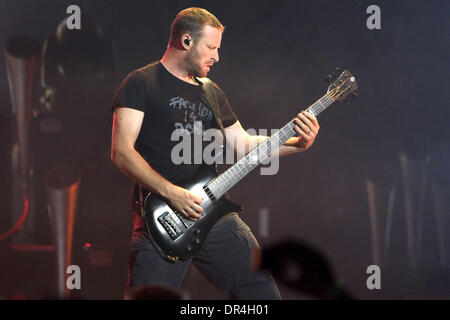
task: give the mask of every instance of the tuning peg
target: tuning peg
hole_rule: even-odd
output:
[[[337,67],[336,70],[339,74],[343,69],[339,67]]]
[[[331,75],[329,75],[323,80],[326,81],[329,83],[332,83],[333,82],[335,78]]]
[[[357,97],[359,95],[355,92],[352,92],[351,95],[353,99]]]

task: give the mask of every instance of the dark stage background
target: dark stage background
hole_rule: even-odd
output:
[[[359,97],[347,105],[337,103],[319,117],[321,129],[315,144],[308,152],[281,158],[279,174],[272,176],[261,176],[258,169],[231,191],[231,197],[246,208],[241,216],[250,226],[263,247],[288,237],[312,245],[327,257],[338,279],[355,297],[365,299],[450,298],[448,229],[450,225],[448,201],[440,211],[443,221],[436,222],[436,204],[433,191],[437,187],[449,196],[450,174],[449,129],[449,26],[450,5],[448,1],[77,1],[36,1],[9,0],[0,2],[0,42],[3,46],[12,35],[25,34],[42,43],[55,32],[58,25],[67,15],[66,8],[73,3],[81,6],[82,30],[90,17],[92,24],[100,26],[112,49],[105,53],[111,63],[104,79],[92,77],[58,80],[56,106],[63,116],[63,134],[52,138],[35,134],[33,140],[36,169],[36,195],[35,226],[32,237],[34,244],[51,245],[52,239],[42,185],[43,173],[54,163],[61,160],[76,162],[82,169],[79,202],[76,218],[72,263],[82,267],[82,289],[73,294],[88,299],[104,298],[121,299],[126,281],[128,244],[131,228],[129,201],[131,181],[116,169],[109,160],[112,114],[109,108],[118,85],[129,72],[163,56],[168,39],[170,24],[178,11],[189,6],[203,7],[215,14],[226,27],[220,51],[220,61],[208,75],[224,89],[244,128],[276,128],[324,94],[328,84],[322,80],[337,67],[347,68],[357,77]],[[8,298],[19,293],[31,298],[41,298],[54,295],[56,283],[54,252],[46,250],[12,250],[13,237],[1,242],[0,269],[0,296]],[[11,157],[15,128],[3,55],[0,61],[0,232],[7,230],[14,222],[10,213],[13,207]],[[399,160],[401,151],[423,171],[413,171],[419,178],[426,174],[426,183],[409,183],[421,196],[412,198],[414,211],[421,207],[422,216],[413,221],[417,262],[414,266],[408,254],[405,184]],[[375,262],[367,183],[369,178],[384,192],[394,189],[390,238],[386,241],[387,197],[380,197],[378,218],[380,258]],[[211,285],[195,268],[191,267],[182,286],[193,299],[225,299],[225,295]],[[381,290],[370,290],[366,287],[367,267],[373,264],[381,265]],[[366,7],[376,3],[381,9],[381,30],[368,30]],[[286,299],[311,298],[280,284],[282,296]],[[264,210],[269,212],[268,235],[261,230],[261,217]],[[437,226],[444,229],[445,252],[441,252]],[[41,92],[36,84],[35,106]]]

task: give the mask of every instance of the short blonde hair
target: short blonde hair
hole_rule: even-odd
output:
[[[171,26],[169,44],[172,45],[176,45],[179,41],[182,35],[186,33],[190,35],[192,39],[197,40],[201,38],[203,27],[206,25],[217,28],[223,31],[225,28],[217,18],[212,14],[206,10],[202,8],[195,7],[191,7],[183,10],[178,13]]]

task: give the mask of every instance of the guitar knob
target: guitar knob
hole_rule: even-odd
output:
[[[186,249],[189,253],[192,249],[192,248],[189,244],[187,247],[186,245]]]
[[[200,243],[200,239],[199,238],[195,238],[194,241],[197,245],[198,244]]]
[[[194,234],[196,234],[196,235],[200,234],[201,230],[200,232],[200,229],[196,229],[194,230]]]

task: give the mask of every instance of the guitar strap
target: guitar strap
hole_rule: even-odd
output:
[[[199,78],[195,77],[195,80],[200,83],[201,83],[206,97],[206,101],[201,99],[203,103],[212,110],[216,121],[221,131],[225,140],[225,134],[223,125],[222,120],[222,116],[217,97],[217,92],[215,88],[215,84],[211,80],[207,78]]]

